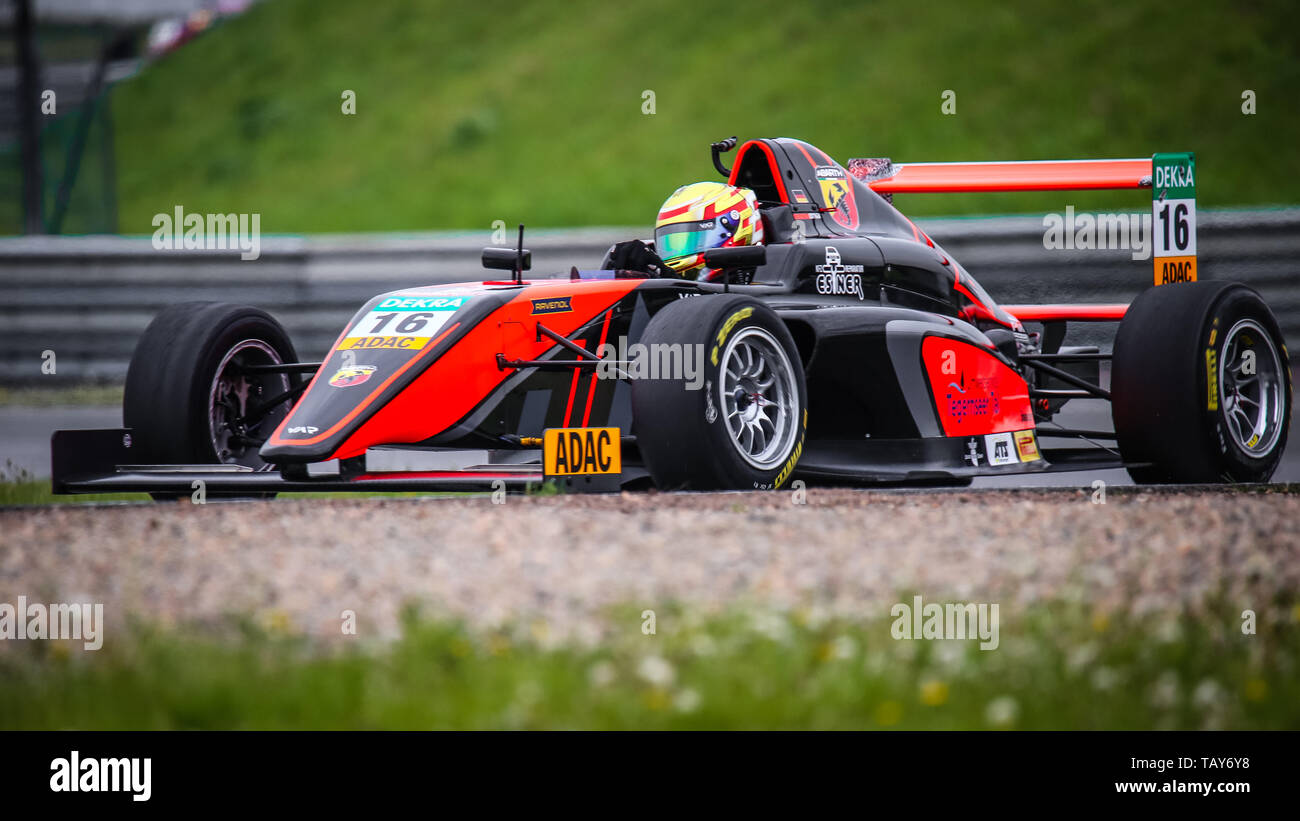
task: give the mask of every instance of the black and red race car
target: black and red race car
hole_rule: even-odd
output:
[[[1158,187],[1151,160],[896,165],[886,160],[854,160],[844,167],[807,142],[758,138],[741,144],[732,169],[722,163],[735,138],[713,145],[713,162],[732,184],[752,189],[760,202],[766,245],[709,251],[705,263],[719,275],[703,282],[604,265],[600,269],[525,279],[530,254],[520,247],[484,250],[484,265],[499,277],[376,295],[355,314],[323,362],[300,363],[286,331],[263,310],[225,303],[182,303],[164,310],[145,331],[130,364],[121,430],[57,432],[52,443],[55,492],[147,491],[160,497],[189,493],[201,480],[208,495],[256,495],[288,490],[517,490],[551,478],[573,489],[775,489],[799,479],[816,482],[965,484],[974,476],[1124,466],[1138,482],[1261,482],[1270,478],[1286,443],[1292,393],[1288,357],[1276,319],[1253,289],[1227,281],[1197,281],[1151,287],[1129,305],[998,305],[961,265],[891,205],[893,192]],[[1052,421],[1071,398],[1099,398],[1111,401],[1114,430],[1072,430]],[[393,449],[468,455],[474,464],[394,472],[375,469],[376,455]],[[1119,322],[1113,352],[1063,344],[1067,322]]]

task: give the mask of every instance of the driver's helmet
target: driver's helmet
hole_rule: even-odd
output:
[[[763,244],[763,229],[757,199],[752,190],[718,182],[699,182],[680,187],[665,201],[658,214],[655,229],[655,250],[664,263],[688,279],[708,279],[708,274],[704,268],[704,251],[715,248]]]

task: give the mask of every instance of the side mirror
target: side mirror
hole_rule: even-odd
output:
[[[517,258],[522,257],[521,270],[529,270],[531,266],[531,252],[527,249],[523,249],[521,253],[515,249],[505,248],[488,247],[483,249],[482,256],[482,264],[484,268],[511,271],[515,269]]]
[[[718,248],[706,250],[704,254],[705,265],[711,268],[726,269],[749,268],[760,266],[766,263],[766,245]]]

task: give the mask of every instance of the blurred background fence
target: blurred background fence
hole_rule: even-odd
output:
[[[117,382],[123,379],[136,340],[154,314],[170,303],[191,300],[220,300],[252,304],[268,310],[286,324],[302,357],[320,358],[351,314],[369,297],[388,290],[425,284],[483,279],[478,255],[492,237],[488,231],[432,234],[283,237],[263,237],[259,260],[241,261],[237,252],[155,251],[148,237],[23,237],[0,239],[0,384],[41,383],[42,351],[56,351],[59,381]],[[1043,221],[1033,216],[918,220],[918,224],[954,255],[1002,303],[1073,301],[1096,302],[1129,301],[1151,283],[1151,260],[1133,261],[1127,251],[1051,251],[1043,249]],[[1202,278],[1242,280],[1258,289],[1277,313],[1292,351],[1300,350],[1300,209],[1202,211],[1197,239]],[[637,235],[637,229],[596,228],[532,232],[525,241],[533,253],[536,276],[565,271],[571,266],[594,269],[611,242]],[[1093,328],[1088,341],[1104,342],[1105,331]]]

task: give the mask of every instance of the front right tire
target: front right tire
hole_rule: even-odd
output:
[[[297,362],[297,355],[284,328],[266,312],[248,306],[211,302],[193,302],[171,305],[154,318],[138,342],[128,370],[124,395],[123,414],[125,426],[132,429],[142,460],[152,464],[233,464],[264,471],[272,467],[260,458],[260,445],[289,412],[293,402],[287,399],[258,415],[264,405],[297,384],[298,377],[280,372],[263,373],[246,371],[247,367]]]

